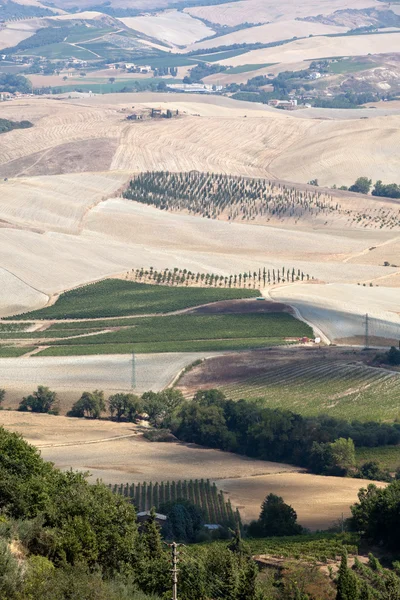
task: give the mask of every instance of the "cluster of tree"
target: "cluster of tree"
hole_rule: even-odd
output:
[[[35,17],[39,17],[54,16],[54,12],[46,8],[32,5],[18,3],[11,0],[3,0],[0,7],[0,19],[7,21],[25,19]]]
[[[399,517],[400,509],[400,480],[396,480],[384,488],[378,488],[374,484],[370,484],[367,489],[361,489],[358,495],[359,502],[351,507],[352,515],[350,522],[351,528],[355,531],[361,532],[364,538],[371,544],[381,545],[390,550],[398,553],[400,550],[400,521]]]
[[[154,77],[158,77],[170,75],[173,77],[177,77],[178,71],[177,67],[175,67],[171,66],[171,67],[166,66],[164,67],[158,67],[154,69]]]
[[[206,48],[190,51],[187,56],[200,56],[204,55],[208,56],[210,54],[225,52],[233,50],[238,50],[238,53],[234,55],[239,55],[249,51],[259,49],[279,46],[292,41],[293,37],[291,40],[283,40],[275,42],[265,43],[260,42],[252,43],[237,43],[215,47]],[[240,0],[233,0],[238,1]]]
[[[17,92],[24,93],[28,93],[32,91],[32,86],[28,79],[21,75],[17,75],[6,73],[0,73],[0,91],[4,92],[13,93]]]
[[[199,215],[205,218],[217,218],[222,215],[230,220],[253,220],[258,217],[273,218],[298,218],[304,215],[314,216],[335,213],[341,209],[339,202],[334,202],[332,196],[318,190],[299,190],[290,186],[263,179],[253,179],[210,173],[191,172],[187,173],[147,172],[138,175],[132,179],[123,196],[141,203],[153,205],[162,210],[187,210],[190,214]]]
[[[332,98],[318,98],[311,100],[314,107],[328,108],[349,109],[356,108],[366,103],[379,101],[380,97],[376,94],[369,92],[364,92],[358,93],[350,91],[337,95]]]
[[[150,424],[156,428],[170,431],[181,440],[263,459],[300,465],[316,473],[328,475],[361,477],[389,481],[393,478],[373,460],[357,468],[356,463],[355,446],[375,447],[400,444],[400,424],[363,423],[355,421],[351,423],[323,416],[317,417],[303,417],[289,411],[267,408],[258,402],[242,400],[235,403],[218,390],[198,391],[191,402],[187,401],[178,389],[170,388],[161,392],[146,392],[140,397],[133,394],[120,393],[110,396],[106,403],[103,391],[84,392],[67,415],[73,417],[99,419],[107,411],[112,419],[135,422],[143,413],[147,414]],[[58,414],[57,395],[47,387],[39,386],[36,392],[24,398],[20,404],[19,410],[40,413]],[[0,390],[0,404],[4,396],[4,390]]]
[[[183,83],[190,84],[200,82],[207,76],[222,72],[227,70],[227,67],[222,65],[216,64],[209,64],[201,63],[190,70],[190,75],[184,78]]]
[[[4,119],[0,118],[0,134],[10,131],[14,129],[24,129],[28,128],[33,127],[33,124],[29,121],[26,120],[18,122],[7,120],[9,119]]]
[[[375,184],[374,188],[372,191],[372,196],[380,196],[392,198],[400,198],[400,185],[395,183],[387,184],[383,184],[381,180],[378,180]]]
[[[26,443],[19,435],[0,429],[0,508],[2,516],[0,526],[0,597],[4,600],[120,600],[148,600],[160,597],[170,597],[172,591],[169,552],[163,548],[161,534],[153,510],[148,521],[138,528],[135,510],[126,500],[114,494],[101,483],[90,485],[82,474],[60,471],[41,459],[38,451]],[[248,553],[244,553],[239,534],[237,540],[228,546],[209,547],[198,556],[189,554],[181,557],[180,572],[180,594],[187,600],[204,600],[209,597],[230,600],[261,600],[257,582],[258,568]],[[196,517],[192,514],[192,526],[196,526]],[[179,512],[175,512],[175,520],[179,522]]]
[[[400,185],[395,183],[389,184],[383,184],[381,180],[378,180],[375,184],[371,192],[373,196],[387,197],[392,198],[400,198]],[[359,177],[353,185],[348,188],[346,186],[342,186],[338,189],[344,190],[348,190],[352,192],[367,194],[370,192],[372,185],[372,180],[367,177]]]
[[[61,42],[70,34],[72,30],[70,27],[61,26],[59,27],[48,27],[39,29],[35,34],[28,38],[19,42],[16,46],[3,49],[2,52],[7,55],[25,51],[47,45]]]
[[[354,446],[365,446],[370,447],[400,443],[400,425],[396,423],[392,425],[371,422],[365,423],[354,421],[350,423],[325,416],[315,417],[303,417],[289,411],[267,408],[258,402],[241,400],[236,402],[227,399],[223,393],[217,390],[197,391],[192,402],[183,402],[177,412],[168,414],[168,419],[159,421],[161,425],[169,426],[176,437],[181,440],[263,459],[290,463],[308,468],[316,473],[359,476],[359,472],[356,468]],[[376,464],[370,467],[376,477]],[[364,476],[369,475],[367,466],[363,472]],[[383,473],[382,478],[386,478],[387,474]]]

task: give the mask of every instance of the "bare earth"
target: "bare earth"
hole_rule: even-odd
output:
[[[370,483],[363,480],[325,477],[305,474],[291,465],[255,460],[228,453],[180,443],[150,443],[142,437],[140,427],[129,424],[119,424],[106,421],[91,421],[25,413],[2,411],[0,415],[0,424],[23,435],[25,439],[39,448],[44,459],[54,462],[59,468],[89,471],[93,479],[100,478],[106,483],[120,483],[204,478],[216,482],[219,487],[228,493],[234,505],[238,506],[245,521],[258,517],[260,504],[268,493],[278,493],[298,511],[300,523],[312,529],[329,527],[332,523],[349,514],[349,505],[356,501],[358,489]]]

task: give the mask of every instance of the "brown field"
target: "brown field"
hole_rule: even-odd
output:
[[[234,505],[238,506],[245,521],[258,517],[259,508],[266,495],[272,492],[283,496],[297,511],[300,523],[312,529],[329,527],[332,523],[349,514],[349,506],[356,501],[358,489],[370,483],[363,480],[343,479],[309,475],[290,465],[255,460],[228,453],[199,447],[192,444],[172,443],[150,443],[142,437],[140,427],[129,424],[119,424],[106,421],[100,422],[4,411],[0,415],[0,423],[10,430],[19,432],[31,443],[39,448],[44,459],[54,462],[59,468],[89,471],[93,479],[100,478],[106,483],[120,483],[204,478],[213,481],[228,494]]]

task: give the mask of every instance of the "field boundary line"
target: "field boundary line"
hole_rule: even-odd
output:
[[[117,436],[109,438],[103,438],[95,440],[84,441],[70,442],[61,443],[47,444],[39,445],[41,444],[36,444],[37,449],[38,448],[64,447],[69,446],[77,446],[93,444],[102,443],[112,441],[134,437],[138,436],[138,433],[130,434],[121,436]]]

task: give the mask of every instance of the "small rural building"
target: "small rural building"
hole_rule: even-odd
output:
[[[143,115],[135,113],[127,116],[127,120],[128,120],[134,121],[143,120]]]
[[[144,523],[148,521],[149,520],[151,515],[151,511],[147,509],[147,511],[138,512],[137,514],[137,518],[139,525]],[[160,526],[164,525],[168,518],[167,516],[156,512],[155,517],[156,517],[156,521]]]

